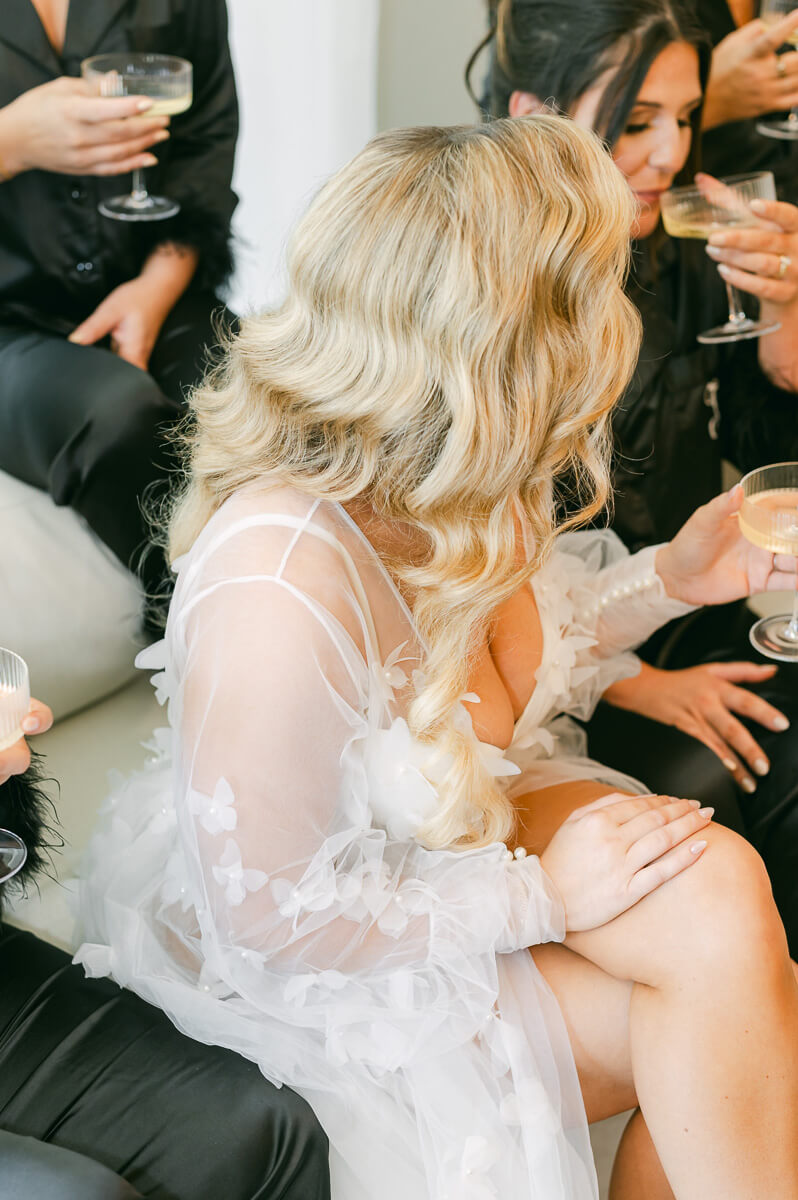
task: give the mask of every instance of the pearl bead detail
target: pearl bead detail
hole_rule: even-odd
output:
[[[525,847],[521,846],[517,846],[514,852],[514,858],[519,861],[524,859],[527,855],[527,851]]]
[[[654,587],[657,581],[654,575],[649,574],[638,578],[632,582],[617,586],[601,597],[599,604],[602,609],[623,598],[646,591]]]

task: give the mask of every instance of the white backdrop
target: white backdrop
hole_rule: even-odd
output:
[[[231,46],[241,106],[241,129],[233,184],[241,200],[234,223],[237,267],[230,288],[229,303],[236,312],[250,311],[275,301],[282,293],[282,259],[287,234],[321,182],[358,151],[377,129],[377,48],[379,0],[228,0]]]

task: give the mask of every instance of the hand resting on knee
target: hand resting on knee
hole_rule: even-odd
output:
[[[709,824],[714,810],[700,808],[698,801],[655,795],[631,796],[613,792],[573,812],[557,830],[539,860],[559,892],[565,908],[567,932],[592,929],[609,922],[670,879],[696,862],[707,843],[691,837]]]

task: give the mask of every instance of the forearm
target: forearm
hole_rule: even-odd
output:
[[[0,109],[0,184],[7,182],[25,169],[21,161],[19,153],[19,141],[14,116],[13,103]]]
[[[645,662],[640,661],[640,669],[636,675],[617,681],[610,685],[603,694],[602,699],[616,707],[631,711],[639,711],[642,706],[642,702],[652,685],[656,686],[656,678],[662,673]]]
[[[773,384],[786,391],[798,392],[798,304],[788,305],[779,305],[763,300],[761,304],[761,320],[766,321],[779,321],[781,325],[780,329],[758,340],[758,358],[761,369]]]
[[[660,547],[648,547],[605,568],[598,574],[597,583],[598,617],[596,634],[602,655],[607,656],[639,646],[659,628],[669,621],[690,611],[693,607],[676,598],[676,593],[670,591],[659,567]]]
[[[196,271],[199,258],[199,252],[193,248],[171,243],[164,243],[154,249],[148,257],[139,275],[139,279],[147,284],[152,293],[154,307],[164,314],[168,314],[189,286]]]

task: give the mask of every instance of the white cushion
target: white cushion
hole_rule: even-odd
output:
[[[49,495],[0,472],[0,644],[20,654],[29,664],[32,694],[49,704],[59,718],[99,699],[126,683],[134,674],[133,659],[140,645],[139,630],[142,594],[134,575],[122,567],[74,511],[55,505]]]

